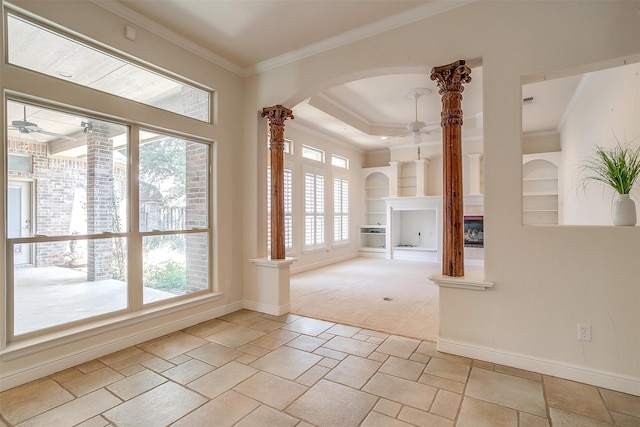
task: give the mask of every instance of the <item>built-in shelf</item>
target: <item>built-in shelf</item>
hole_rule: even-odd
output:
[[[557,224],[559,215],[558,186],[558,169],[556,165],[544,156],[539,157],[535,156],[528,156],[523,165],[523,224]]]

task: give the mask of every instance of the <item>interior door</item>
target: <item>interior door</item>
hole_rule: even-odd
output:
[[[8,238],[29,237],[32,235],[32,201],[31,197],[32,191],[32,183],[24,181],[9,181],[8,190],[8,229],[7,227]],[[31,244],[22,243],[13,246],[14,265],[28,264],[32,264]]]

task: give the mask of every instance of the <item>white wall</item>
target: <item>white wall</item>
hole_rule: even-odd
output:
[[[253,120],[253,111],[276,103],[295,104],[315,91],[379,71],[382,75],[420,67],[428,74],[431,68],[461,59],[482,58],[483,73],[484,125],[485,279],[496,283],[492,290],[482,292],[442,288],[440,295],[440,347],[446,350],[640,394],[640,312],[638,303],[640,291],[640,228],[588,227],[535,227],[522,225],[521,81],[523,76],[556,72],[640,53],[640,27],[637,14],[639,1],[619,2],[486,2],[473,3],[443,14],[260,73],[246,80],[246,124]],[[592,342],[581,342],[576,339],[577,322],[592,324]],[[256,135],[248,128],[245,143],[251,146]],[[250,215],[254,205],[249,196],[244,210]],[[249,238],[245,247],[251,256],[251,242]]]
[[[564,217],[566,224],[612,225],[611,206],[615,193],[612,189],[593,182],[585,187],[583,179],[585,175],[579,165],[592,153],[595,146],[612,147],[616,145],[616,139],[622,143],[629,143],[633,147],[640,147],[640,62],[587,74],[582,80],[573,105],[561,133],[564,165],[561,169],[568,184],[564,194]],[[640,205],[640,182],[632,191],[632,196]]]

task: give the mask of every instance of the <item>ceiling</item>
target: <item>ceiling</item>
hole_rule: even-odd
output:
[[[376,0],[90,0],[98,5],[125,18],[134,25],[144,28],[205,57],[240,75],[248,75],[270,67],[421,19],[464,4],[470,1]],[[423,128],[433,132],[419,135],[423,144],[439,144],[440,97],[428,74],[435,64],[424,64],[424,74],[385,75],[354,81],[328,89],[292,107],[296,124],[366,151],[413,144],[415,140],[405,127],[415,120],[436,125]],[[534,102],[523,109],[523,130],[527,132],[555,131],[580,80],[579,76],[555,81],[553,85],[533,84],[523,89],[523,97],[534,96]],[[482,135],[482,67],[476,67],[471,72],[472,81],[465,86],[463,105],[465,117],[465,135]],[[434,92],[417,100],[417,118],[415,101],[403,95],[413,88],[430,88]],[[23,120],[23,110],[18,108],[8,113],[18,115],[8,120]],[[53,120],[47,130],[56,133],[65,133]],[[40,57],[30,49],[31,58]]]

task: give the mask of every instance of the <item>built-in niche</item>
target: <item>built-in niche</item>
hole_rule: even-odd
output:
[[[394,210],[392,216],[392,229],[391,242],[393,254],[393,258],[399,259],[403,258],[412,259],[436,259],[438,243],[437,213],[436,209],[421,209],[419,210]]]

